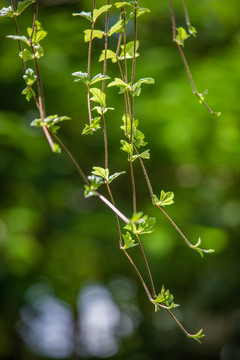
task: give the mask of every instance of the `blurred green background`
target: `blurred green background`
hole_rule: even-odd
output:
[[[134,105],[137,117],[151,149],[151,159],[145,163],[151,177],[154,193],[159,194],[161,189],[175,192],[175,204],[166,209],[193,244],[201,237],[204,248],[214,248],[216,252],[203,258],[189,249],[164,217],[152,207],[148,191],[139,164],[134,163],[137,181],[137,208],[157,218],[156,231],[142,238],[158,290],[164,285],[172,291],[181,307],[174,312],[188,330],[193,333],[203,328],[206,335],[202,345],[186,338],[166,312],[155,312],[129,263],[119,249],[115,219],[111,211],[94,198],[84,199],[82,182],[66,156],[51,153],[42,131],[28,126],[32,120],[39,117],[33,102],[27,103],[21,93],[24,85],[17,43],[5,37],[15,33],[14,20],[6,18],[0,19],[0,142],[1,146],[0,167],[1,174],[0,231],[0,359],[41,359],[108,358],[134,360],[167,359],[207,359],[240,360],[240,263],[239,259],[240,199],[239,193],[240,177],[240,100],[240,28],[239,24],[240,2],[219,0],[188,1],[191,22],[198,30],[197,38],[187,40],[184,50],[199,92],[209,91],[206,100],[213,109],[222,113],[221,117],[212,117],[193,95],[179,54],[171,39],[171,22],[168,1],[140,0],[139,5],[150,8],[151,12],[139,18],[140,56],[137,60],[136,78],[152,76],[157,84],[145,87]],[[101,130],[92,136],[80,136],[87,119],[86,93],[84,86],[73,82],[72,72],[87,70],[87,45],[83,41],[82,31],[90,25],[86,19],[72,18],[72,12],[91,11],[91,1],[40,0],[39,19],[49,34],[43,42],[45,57],[39,60],[46,99],[47,115],[58,114],[71,116],[73,121],[62,124],[59,135],[80,163],[86,174],[90,174],[92,166],[104,166],[103,138]],[[128,170],[126,174],[111,184],[117,206],[128,216],[132,216],[130,180],[125,154],[119,149],[122,136],[120,129],[124,101],[115,89],[108,93],[108,105],[116,108],[107,117],[110,172]],[[102,71],[102,65],[97,62],[104,44],[97,39],[94,43],[92,71],[93,76]],[[21,34],[26,34],[26,26],[31,26],[33,8],[29,7],[19,19]],[[174,1],[178,26],[185,26],[182,1]],[[136,248],[129,250],[146,276],[144,266]],[[111,77],[118,76],[116,67],[109,64],[108,72]],[[0,0],[0,7],[9,6],[11,2]],[[109,47],[114,49],[116,37],[109,42]],[[99,7],[106,2],[97,0]],[[129,41],[133,34],[129,27]],[[113,14],[112,23],[118,19]]]

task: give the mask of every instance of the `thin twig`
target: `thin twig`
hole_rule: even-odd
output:
[[[95,24],[95,23],[93,20],[91,30],[89,43],[88,54],[88,69],[87,71],[88,75],[88,79],[90,82],[91,68],[91,58],[92,44],[93,32]],[[87,102],[88,106],[89,124],[91,125],[92,118],[91,109],[90,92],[90,85],[88,82],[87,87]],[[96,0],[93,0],[93,11],[96,7]]]

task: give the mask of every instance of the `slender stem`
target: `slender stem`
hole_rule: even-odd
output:
[[[19,37],[20,34],[17,19],[17,17],[15,13],[15,7],[14,0],[11,0],[12,7],[14,12],[14,20],[16,29],[16,33]],[[34,92],[31,86],[27,85],[27,86],[30,91],[33,98],[38,109],[39,111],[39,104]],[[24,75],[26,72],[26,65],[24,60],[22,59],[21,59],[24,72]],[[19,51],[22,52],[22,47],[21,42],[22,41],[18,40]]]
[[[107,70],[107,57],[108,39],[108,34],[109,14],[109,9],[106,13],[105,26],[105,51],[103,69],[103,74],[105,77]],[[108,168],[108,145],[107,134],[106,123],[105,118],[103,110],[102,112],[103,130],[104,136],[105,162],[105,168]],[[103,80],[102,85],[102,91],[104,94],[105,88],[105,80]],[[107,5],[109,5],[109,0],[107,0]]]
[[[100,199],[117,215],[127,224],[131,221],[123,214],[108,200],[102,195],[100,193],[96,192],[96,194],[99,198]]]
[[[177,43],[176,44],[181,57],[187,74],[192,88],[193,93],[194,93],[210,114],[214,115],[218,115],[218,113],[213,111],[204,100],[202,94],[197,91],[191,72],[185,56],[181,47],[176,38],[176,23],[174,10],[172,2],[172,0],[169,0],[171,15],[172,26],[172,30],[173,42]]]
[[[187,3],[186,5],[186,0],[183,0],[183,2],[185,17],[187,26],[191,34],[192,30],[191,32],[191,26],[190,19],[188,14]]]
[[[75,167],[81,177],[83,181],[86,185],[90,186],[90,182],[89,181],[82,170],[78,163],[75,159],[71,153],[61,140],[59,138],[53,131],[49,130],[51,133],[51,134],[56,140],[59,144],[62,149],[66,154],[69,158]]]
[[[147,270],[151,284],[152,289],[153,293],[154,298],[155,297],[157,296],[156,293],[154,282],[152,276],[149,265],[147,260],[146,255],[141,242],[139,236],[136,234],[137,239],[139,244],[142,255],[144,259],[144,260]]]
[[[169,309],[166,309],[167,311],[177,324],[187,337],[189,337],[189,335],[190,335],[187,331],[182,325],[179,321],[173,314]]]
[[[152,300],[153,300],[151,295],[146,285],[146,284],[143,279],[140,272],[139,271],[137,267],[130,256],[124,248],[123,250],[124,252],[127,257],[134,268],[143,286],[145,290],[149,300],[152,302]]]
[[[104,142],[104,146],[105,152],[104,150],[105,158],[105,169],[109,168],[108,167],[108,146],[107,133],[105,117],[103,111],[102,112],[102,116],[103,126]]]
[[[91,30],[89,43],[88,54],[88,69],[87,71],[88,75],[88,79],[90,82],[91,68],[91,57],[93,32],[95,24],[95,23],[93,20]],[[87,98],[88,108],[89,122],[91,126],[92,117],[91,110],[90,93],[90,85],[88,82],[87,87]],[[96,0],[93,0],[93,11],[96,7]]]
[[[115,214],[116,215],[116,219],[118,231],[119,239],[119,244],[121,250],[123,246],[122,236],[121,235],[121,230],[119,221],[118,216],[119,215]],[[110,187],[108,183],[106,183],[107,189],[113,205],[115,206],[115,202],[111,191]]]
[[[131,160],[129,162],[130,168],[131,180],[132,190],[133,206],[133,212],[135,213],[137,212],[136,197],[136,188],[134,176],[133,166]]]

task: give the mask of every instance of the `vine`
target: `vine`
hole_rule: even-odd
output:
[[[61,122],[70,120],[69,116],[47,115],[42,80],[38,61],[44,54],[41,43],[47,35],[38,19],[38,0],[26,0],[19,2],[16,8],[13,0],[10,7],[0,9],[0,16],[13,18],[17,34],[7,36],[17,41],[24,74],[23,76],[26,86],[22,92],[28,102],[33,99],[39,112],[39,118],[32,121],[30,125],[42,128],[52,151],[56,153],[65,152],[79,174],[84,184],[84,197],[97,196],[115,214],[120,248],[134,269],[146,293],[149,300],[154,306],[156,311],[162,309],[168,312],[188,338],[192,338],[200,342],[204,335],[201,330],[195,334],[191,334],[185,329],[172,312],[172,309],[180,305],[174,303],[174,296],[163,285],[160,292],[156,290],[149,263],[144,250],[141,240],[142,235],[152,233],[157,219],[138,211],[137,203],[136,182],[134,173],[135,159],[139,163],[144,175],[152,203],[164,215],[190,248],[197,251],[202,257],[204,253],[213,253],[212,249],[207,250],[200,248],[201,239],[194,245],[190,242],[163,208],[174,203],[174,192],[161,190],[159,197],[154,194],[150,179],[144,161],[150,158],[150,150],[143,149],[147,144],[144,133],[139,128],[139,122],[135,117],[135,99],[140,96],[143,85],[151,85],[155,83],[154,79],[147,77],[136,80],[137,61],[139,44],[138,35],[138,18],[151,10],[139,6],[138,0],[130,1],[118,1],[110,4],[110,0],[106,0],[106,4],[97,9],[96,0],[93,0],[91,12],[72,13],[74,17],[85,18],[92,26],[84,31],[84,41],[88,43],[87,72],[77,71],[72,74],[76,83],[83,83],[86,87],[86,92],[88,115],[88,122],[82,131],[82,135],[92,135],[102,127],[103,131],[104,167],[93,166],[91,175],[87,176],[70,151],[57,135]],[[121,142],[121,150],[126,153],[129,166],[130,179],[132,196],[132,216],[128,217],[119,210],[111,190],[111,182],[127,171],[120,171],[111,175],[110,170],[108,151],[108,130],[107,124],[108,112],[115,109],[107,106],[107,99],[106,88],[117,88],[123,97],[124,105],[121,129],[125,135]],[[172,25],[172,35],[183,62],[194,93],[200,101],[211,114],[219,116],[220,114],[213,111],[205,101],[203,95],[197,91],[190,69],[183,51],[184,41],[190,36],[196,36],[196,29],[191,25],[185,0],[183,2],[187,31],[182,27],[177,28],[172,0],[169,1]],[[93,43],[96,38],[104,40],[104,46],[98,61],[103,62],[103,73],[92,76],[91,71]],[[19,34],[18,17],[32,3],[35,7],[32,26],[27,28],[27,36]],[[150,282],[150,289],[146,283],[141,272],[127,250],[137,245],[140,249]],[[108,61],[116,64],[119,74],[113,81],[107,73],[107,65]],[[111,12],[119,11],[119,20],[109,28],[109,17]],[[108,40],[113,34],[117,35],[116,50],[108,49]],[[133,38],[127,41],[127,26],[131,21],[133,25]],[[105,18],[104,30],[97,29],[98,21],[104,14]],[[98,190],[102,185],[106,186],[109,198],[104,197]],[[32,61],[33,68],[26,66],[27,61]],[[128,61],[131,61],[131,71],[129,75]],[[126,225],[121,229],[120,220]],[[101,82],[101,89],[95,86]]]

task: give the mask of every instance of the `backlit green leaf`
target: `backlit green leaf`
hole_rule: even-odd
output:
[[[102,7],[98,9],[94,9],[93,12],[93,21],[95,22],[100,15],[105,12],[109,10],[112,6],[113,5],[106,5],[102,6]]]
[[[100,81],[106,80],[110,79],[110,77],[106,75],[101,74],[97,74],[90,82],[90,85],[92,85]]]
[[[174,300],[174,296],[171,294],[169,290],[165,290],[164,286],[163,285],[160,294],[158,294],[157,298],[153,300],[153,302],[156,306],[156,311],[158,308],[157,304],[158,306],[170,309],[180,306],[172,301]]]
[[[102,38],[104,34],[104,32],[99,30],[96,30],[88,29],[84,31],[84,40],[85,42],[89,42],[91,37],[91,33],[92,35],[92,39],[97,38],[102,39]]]
[[[202,329],[197,333],[193,335],[189,334],[188,333],[188,338],[191,338],[197,341],[201,344],[201,343],[200,339],[204,337],[205,335],[201,332],[203,332],[203,329]]]
[[[30,46],[30,42],[29,41],[27,38],[28,37],[22,36],[13,35],[9,35],[6,37],[12,39],[25,42],[28,46]]]
[[[32,44],[34,45],[38,45],[40,41],[44,39],[47,35],[47,31],[44,30],[41,24],[38,20],[36,20],[34,28],[34,30],[32,33],[32,28],[27,28],[27,31],[29,36],[32,40]]]
[[[98,103],[104,108],[106,107],[106,94],[101,91],[100,89],[96,88],[91,88],[90,91],[93,96],[92,95],[91,100]]]
[[[126,173],[127,172],[124,171],[115,173],[114,174],[109,176],[108,182],[109,184],[115,179],[121,175]]]
[[[107,34],[108,34],[109,37],[113,35],[114,33],[118,33],[124,31],[123,22],[123,21],[121,18],[117,23],[110,28]]]
[[[102,177],[103,178],[108,182],[109,176],[109,169],[105,169],[100,167],[93,167],[94,171],[92,171],[92,174],[98,176]]]
[[[88,175],[88,179],[90,183],[90,186],[86,185],[84,185],[85,190],[84,195],[87,198],[91,196],[97,196],[96,191],[103,183],[104,185],[104,180],[100,177],[93,175],[89,176]]]
[[[88,78],[88,74],[86,73],[84,73],[80,71],[72,73],[72,76],[74,76],[77,78],[73,81],[76,82],[82,82],[87,85],[89,82]]]
[[[30,5],[33,3],[35,3],[35,0],[24,0],[26,1],[21,1],[18,3],[16,15],[18,16],[19,15]]]
[[[117,61],[116,59],[116,55],[115,52],[114,52],[111,50],[107,49],[106,55],[106,59],[112,59],[112,61],[113,63]],[[105,50],[102,50],[101,57],[100,55],[99,62],[106,60],[105,59]]]
[[[124,242],[125,243],[123,249],[127,250],[128,249],[137,245],[139,244],[135,244],[135,242],[132,238],[131,234],[128,232],[126,232],[125,236],[123,233],[122,235]]]
[[[122,145],[121,150],[122,150],[128,153],[131,161],[132,157],[133,157],[133,145],[124,140],[122,140],[120,141]]]
[[[161,189],[160,199],[159,199],[155,196],[154,195],[155,203],[156,205],[163,206],[170,205],[174,203],[174,193],[172,192],[166,192],[166,193],[162,190]]]
[[[85,127],[82,132],[83,135],[90,135],[88,134],[92,135],[93,133],[94,132],[101,128],[100,123],[101,118],[99,117],[95,118],[93,118],[91,122],[91,125],[85,124]]]
[[[24,94],[27,101],[30,101],[31,97],[32,99],[32,94],[36,95],[35,94],[32,88],[32,92],[29,87],[26,87],[22,92],[23,96]]]
[[[184,41],[190,37],[190,35],[188,35],[186,31],[183,27],[180,27],[175,30],[177,30],[176,41],[179,45],[183,47],[184,45]]]
[[[75,17],[76,16],[80,16],[85,18],[91,22],[94,20],[92,20],[92,16],[91,12],[87,12],[83,11],[80,13],[75,13],[71,14]]]
[[[28,86],[32,86],[35,81],[36,81],[37,77],[35,74],[34,70],[30,68],[28,68],[23,76],[23,78]]]
[[[34,56],[29,50],[25,49],[23,50],[19,53],[20,58],[23,59],[24,63],[25,62],[29,60],[31,60],[35,57]]]

